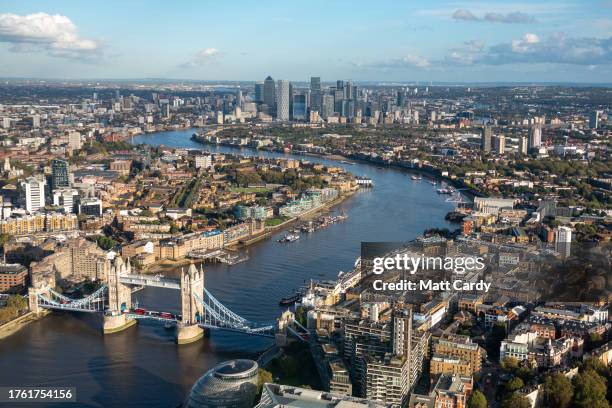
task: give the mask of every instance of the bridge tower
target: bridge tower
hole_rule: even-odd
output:
[[[204,331],[198,324],[204,319],[204,307],[197,297],[203,298],[204,290],[204,271],[201,265],[199,271],[192,262],[187,271],[181,269],[181,277],[180,286],[181,300],[182,320],[177,326],[177,344],[183,344],[190,343],[198,340],[203,337]]]
[[[136,323],[135,319],[127,317],[125,313],[129,311],[132,307],[131,300],[131,288],[120,282],[120,275],[127,275],[131,273],[131,267],[129,261],[125,262],[120,255],[117,255],[109,269],[107,280],[108,292],[108,310],[104,317],[104,321],[103,330],[105,334],[117,332],[125,329]]]

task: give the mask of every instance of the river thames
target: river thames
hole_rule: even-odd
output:
[[[123,332],[107,336],[101,334],[101,317],[87,314],[55,313],[27,326],[16,334],[0,341],[0,384],[7,386],[68,386],[77,388],[78,404],[64,404],[69,407],[176,407],[181,404],[192,385],[205,371],[219,361],[236,357],[254,358],[271,344],[271,340],[234,333],[213,332],[210,337],[190,345],[177,346],[174,342],[174,332],[152,322],[143,322]],[[249,261],[232,266],[214,265],[205,267],[205,285],[213,295],[233,311],[250,320],[272,323],[283,309],[278,305],[279,299],[310,279],[335,279],[339,271],[351,269],[359,254],[361,241],[405,241],[416,237],[430,227],[453,228],[443,217],[454,207],[426,181],[412,181],[408,172],[361,163],[350,164],[307,156],[293,156],[299,159],[343,167],[357,176],[371,177],[375,188],[362,190],[335,208],[349,216],[347,220],[309,234],[290,244],[279,244],[277,240],[284,232],[248,247]],[[133,142],[174,147],[193,148],[211,152],[272,157],[293,157],[284,154],[229,147],[203,145],[190,140],[193,130],[163,132],[135,137]],[[178,292],[148,287],[134,295],[141,306],[156,310],[179,311]],[[46,405],[38,403],[35,407],[63,405]]]

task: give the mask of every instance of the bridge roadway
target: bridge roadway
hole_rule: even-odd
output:
[[[119,281],[124,284],[134,285],[141,286],[150,286],[163,288],[180,290],[180,280],[171,278],[164,278],[157,276],[144,275],[130,274],[125,275],[119,275]]]

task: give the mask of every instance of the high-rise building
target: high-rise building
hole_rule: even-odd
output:
[[[52,166],[51,185],[53,191],[60,188],[65,188],[70,187],[69,164],[68,162],[63,160],[56,159],[52,161]]]
[[[555,238],[556,242],[561,242],[565,243],[573,241],[572,240],[572,229],[568,227],[564,226],[559,226],[557,229]]]
[[[41,118],[39,114],[36,114],[32,116],[32,127],[35,128],[39,128],[41,123]]]
[[[46,183],[45,180],[33,177],[28,177],[25,181],[21,181],[20,188],[21,199],[24,207],[30,213],[36,212],[45,207],[45,187]]]
[[[505,154],[505,136],[500,134],[495,137],[494,136],[493,143],[496,154],[501,155]]]
[[[257,103],[263,103],[264,101],[264,82],[257,82],[256,84],[255,82],[254,95],[254,101]]]
[[[236,96],[236,101],[235,106],[241,108],[242,108],[242,104],[243,100],[242,91],[241,89],[237,89]]]
[[[321,81],[320,77],[311,77],[310,84],[310,89],[311,93],[310,98],[310,107],[312,111],[316,111],[320,113],[322,112],[322,96]]]
[[[591,113],[589,119],[589,128],[592,129],[597,129],[599,126],[599,119],[600,111],[596,110],[592,112]]]
[[[559,226],[556,231],[555,236],[555,241],[556,251],[560,253],[564,257],[569,257],[571,253],[572,233],[572,228],[564,226]]]
[[[354,99],[355,95],[354,94],[354,89],[353,85],[352,80],[347,80],[344,86],[344,98],[350,100]]]
[[[334,114],[334,96],[332,95],[323,95],[322,97],[322,101],[321,118],[326,119]]]
[[[534,124],[529,127],[528,142],[528,148],[530,151],[539,149],[541,145],[542,133],[542,129],[540,124]]]
[[[519,153],[524,155],[528,153],[528,138],[525,136],[520,136],[519,139],[519,145],[518,147]]]
[[[481,151],[487,153],[491,151],[491,145],[492,135],[491,128],[488,126],[484,126],[481,130]]]
[[[304,121],[307,119],[308,106],[307,101],[307,96],[304,92],[294,93],[293,97],[292,112],[292,116],[293,120]]]
[[[285,80],[278,80],[276,90],[276,99],[277,103],[276,116],[278,120],[283,121],[287,121],[291,118],[289,117],[290,93],[290,87],[289,81]]]
[[[276,101],[276,88],[275,83],[271,76],[269,76],[264,80],[263,97],[263,102],[268,106],[270,114],[275,111]]]

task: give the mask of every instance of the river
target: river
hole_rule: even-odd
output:
[[[271,344],[271,340],[234,333],[214,332],[202,341],[180,347],[174,344],[174,333],[153,322],[143,322],[123,332],[107,336],[101,335],[100,316],[85,314],[55,313],[27,326],[16,334],[0,341],[0,385],[19,386],[76,386],[79,407],[176,407],[182,402],[195,380],[216,363],[223,360],[240,357],[253,358]],[[278,304],[279,299],[310,279],[334,279],[340,270],[349,270],[358,256],[361,241],[405,241],[415,237],[429,227],[451,227],[443,218],[453,207],[427,181],[412,181],[408,173],[396,169],[358,163],[352,165],[317,157],[301,156],[297,158],[343,167],[356,175],[371,177],[375,188],[362,190],[334,209],[348,215],[349,219],[310,234],[303,234],[301,239],[292,244],[279,244],[277,240],[283,232],[249,247],[249,261],[233,266],[217,265],[205,267],[205,284],[212,294],[233,311],[251,320],[266,322],[275,320],[283,309]],[[211,152],[272,157],[291,157],[281,153],[265,152],[242,148],[203,145],[190,140],[192,130],[163,132],[135,137],[133,142],[206,150]],[[179,308],[177,292],[154,288],[148,288],[135,294],[139,304],[152,309],[173,311]],[[33,407],[56,406],[37,403]]]

